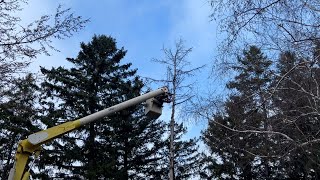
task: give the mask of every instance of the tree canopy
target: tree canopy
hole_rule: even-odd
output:
[[[88,20],[76,15],[71,12],[70,8],[63,8],[61,5],[57,7],[56,12],[51,15],[42,15],[39,19],[24,25],[21,23],[22,17],[17,16],[15,13],[23,10],[23,5],[29,2],[26,0],[21,1],[19,0],[0,1],[0,76],[0,82],[8,81],[15,75],[24,72],[26,67],[30,64],[30,59],[34,59],[40,54],[50,54],[50,50],[57,50],[52,44],[52,40],[57,39],[63,39],[71,36],[75,33],[83,29]]]
[[[319,177],[318,170],[318,143],[319,139],[318,134],[318,130],[319,125],[317,107],[313,106],[319,102],[315,95],[319,80],[317,75],[320,67],[302,59],[297,58],[294,53],[288,52],[281,54],[275,70],[272,67],[272,61],[268,60],[257,47],[251,46],[249,49],[244,51],[243,56],[239,57],[237,66],[232,67],[239,73],[226,86],[230,89],[237,89],[228,98],[225,102],[222,110],[217,112],[213,117],[207,116],[209,119],[209,127],[203,134],[203,140],[209,147],[211,156],[207,159],[207,168],[211,170],[212,176],[218,178],[226,177],[230,178],[251,179],[257,179],[312,178],[316,179]]]
[[[58,140],[53,143],[53,149],[47,148],[48,154],[44,156],[46,166],[50,165],[55,166],[60,169],[65,169],[65,171],[60,171],[59,177],[83,177],[89,179],[105,178],[118,179],[138,178],[140,176],[153,176],[152,168],[156,168],[157,162],[160,158],[160,151],[165,145],[161,135],[164,133],[164,124],[154,119],[149,119],[144,117],[142,105],[136,106],[102,119],[98,123],[90,124],[76,132]],[[55,125],[59,122],[86,116],[111,106],[140,95],[143,84],[139,77],[136,74],[136,70],[130,70],[131,63],[122,64],[121,61],[127,52],[122,48],[117,48],[115,39],[104,35],[95,35],[89,43],[81,43],[81,50],[76,58],[66,58],[75,66],[69,69],[61,67],[49,69],[42,68],[42,73],[46,76],[46,81],[41,84],[44,91],[44,96],[48,99],[42,102],[48,106],[48,117],[53,120],[46,120],[49,126]],[[52,108],[53,103],[49,98],[58,99],[60,103]],[[45,168],[48,173],[55,173],[49,168]]]
[[[307,1],[301,0],[232,0],[211,0],[212,12],[211,16],[218,24],[219,29],[223,34],[220,46],[220,55],[218,59],[226,63],[231,63],[230,55],[238,55],[243,47],[252,44],[269,51],[265,53],[276,55],[268,57],[275,60],[278,53],[288,51],[294,51],[300,56],[306,57],[311,54],[317,40],[319,42],[320,35],[318,30],[320,25],[319,17],[320,15],[319,0],[309,0]]]

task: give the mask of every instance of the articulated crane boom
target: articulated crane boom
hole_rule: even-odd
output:
[[[161,115],[162,107],[162,102],[170,102],[170,94],[167,87],[163,87],[156,90],[126,101],[108,108],[87,116],[77,120],[64,123],[30,135],[25,139],[19,142],[17,151],[16,153],[14,167],[10,171],[8,180],[14,180],[29,179],[30,174],[29,170],[26,170],[26,166],[29,160],[29,157],[34,154],[39,154],[41,150],[41,145],[51,141],[58,137],[67,133],[73,131],[78,128],[89,123],[96,121],[104,117],[138,104],[146,101],[145,114],[150,117],[157,118]]]

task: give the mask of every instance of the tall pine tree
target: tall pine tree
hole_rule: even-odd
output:
[[[51,177],[98,179],[127,179],[135,177],[150,175],[153,167],[159,159],[157,153],[164,145],[161,137],[164,131],[162,123],[154,119],[148,119],[143,117],[142,106],[138,105],[123,111],[119,112],[111,116],[103,118],[99,122],[90,124],[73,133],[70,133],[55,141],[47,147],[40,168],[43,172]],[[103,109],[140,95],[143,84],[136,74],[136,70],[130,70],[131,63],[122,64],[121,61],[127,52],[122,48],[118,49],[116,45],[115,39],[104,35],[99,36],[95,35],[89,43],[81,43],[81,50],[76,58],[67,58],[67,61],[73,64],[72,68],[57,67],[50,70],[44,68],[40,69],[47,79],[42,85],[46,99],[42,102],[47,108],[47,115],[45,121],[50,126],[77,118],[86,116]],[[53,171],[49,169],[54,169],[59,171]]]
[[[252,46],[247,50],[245,50],[242,57],[238,57],[238,64],[232,68],[238,73],[233,80],[227,84],[227,88],[233,91],[226,102],[223,113],[216,114],[214,118],[209,122],[209,126],[203,135],[203,139],[210,149],[211,155],[208,160],[212,163],[210,169],[215,177],[220,178],[224,177],[246,179],[255,179],[259,177],[267,178],[271,177],[270,170],[270,159],[267,158],[272,151],[270,144],[272,142],[267,134],[247,133],[239,132],[251,129],[265,131],[270,127],[268,116],[268,106],[270,105],[267,99],[268,86],[271,84],[270,69],[271,61],[267,59],[258,47]]]
[[[320,138],[319,131],[320,123],[319,118],[319,89],[320,75],[319,62],[317,61],[316,50],[315,53],[315,57],[312,57],[306,61],[306,59],[297,57],[294,52],[286,52],[281,54],[277,66],[278,79],[276,79],[277,86],[273,97],[274,105],[280,113],[278,113],[275,117],[277,124],[274,129],[277,131],[282,132],[294,140],[295,143],[284,141],[278,143],[284,148],[284,153],[283,157],[279,163],[284,170],[283,174],[288,178],[311,179],[319,179],[320,175],[320,169],[319,165],[320,161],[319,154],[320,147],[319,143],[313,143],[314,140]],[[301,144],[307,144],[302,146]]]
[[[246,179],[284,179],[288,178],[309,179],[319,179],[319,143],[320,139],[319,132],[319,99],[320,95],[319,90],[320,74],[318,56],[318,45],[317,45],[312,57],[305,58],[296,56],[293,52],[286,52],[281,54],[274,71],[270,74],[270,62],[266,58],[262,58],[260,50],[256,48],[250,48],[239,61],[240,66],[234,67],[239,73],[234,80],[229,82],[227,86],[232,89],[236,89],[235,93],[229,96],[228,100],[224,105],[224,111],[215,115],[209,123],[209,127],[204,133],[204,141],[209,146],[212,156],[207,158],[208,168],[213,173],[209,176],[204,172],[202,177],[224,177]]]

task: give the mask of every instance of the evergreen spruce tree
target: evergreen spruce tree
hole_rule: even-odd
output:
[[[70,133],[55,141],[51,145],[47,147],[40,164],[41,171],[51,177],[70,178],[101,179],[132,179],[149,175],[153,173],[151,168],[155,167],[156,163],[159,159],[158,152],[164,145],[161,138],[164,131],[164,124],[154,119],[143,118],[142,105],[136,106],[102,119],[98,122],[90,124],[73,133]],[[67,58],[68,62],[72,63],[73,67],[69,68],[60,67],[49,70],[44,68],[40,69],[47,79],[42,85],[45,92],[44,94],[47,99],[42,102],[43,106],[47,107],[47,115],[44,121],[50,126],[54,125],[88,115],[103,109],[140,95],[143,84],[136,74],[136,70],[130,70],[131,63],[122,64],[121,61],[127,52],[122,48],[118,49],[113,38],[102,35],[98,36],[96,34],[88,44],[81,43],[81,50],[76,58]]]
[[[196,177],[199,173],[200,159],[200,155],[198,143],[198,139],[194,138],[192,139],[184,140],[183,137],[187,132],[187,129],[183,126],[182,122],[181,124],[176,124],[175,133],[175,141],[174,145],[175,159],[175,171],[174,169],[175,175],[175,179],[178,180],[188,179]]]
[[[267,135],[254,133],[240,133],[231,129],[236,129],[240,131],[244,131],[248,129],[261,130],[266,130],[270,127],[268,117],[268,108],[269,104],[266,97],[271,80],[270,73],[270,67],[271,63],[256,46],[251,46],[248,50],[244,51],[243,57],[238,57],[238,64],[232,68],[238,72],[233,81],[230,81],[227,85],[227,89],[234,90],[226,102],[223,113],[217,114],[209,123],[208,129],[204,132],[203,137],[204,142],[208,145],[211,153],[211,158],[209,158],[212,174],[217,178],[227,177],[231,179],[235,178],[246,179],[268,178],[271,177],[271,168],[269,165],[271,160],[267,158],[262,158],[263,156],[268,157],[272,151],[271,147],[272,141]],[[214,163],[219,161],[221,163]]]
[[[0,153],[0,179],[7,179],[9,174],[10,168],[12,168],[14,161],[14,157],[17,147],[19,141],[25,138],[30,134],[39,131],[39,110],[36,105],[38,98],[38,87],[36,86],[34,77],[30,73],[26,77],[22,78],[17,78],[12,82],[12,86],[8,88],[5,92],[2,97],[2,101],[0,104]]]
[[[314,57],[314,62],[297,57],[293,52],[286,52],[281,54],[277,67],[278,74],[277,83],[277,88],[273,97],[275,106],[280,113],[275,116],[278,126],[275,127],[275,130],[284,133],[293,139],[297,144],[306,143],[319,138],[319,129],[320,125],[318,109],[319,98],[317,99],[320,79],[320,69],[317,61],[317,57]],[[285,141],[278,143],[290,153],[284,153],[284,157],[279,162],[284,171],[285,176],[289,178],[310,179],[318,179],[320,176],[320,170],[319,165],[320,161],[319,156],[320,145],[317,143],[302,147],[294,147],[289,143]]]
[[[105,156],[110,156],[111,154],[112,159],[110,163],[104,162],[105,168],[103,173],[105,177],[109,177],[115,179],[143,179],[147,177],[155,177],[162,171],[158,167],[160,162],[163,158],[161,151],[165,145],[165,141],[162,139],[165,132],[165,124],[161,121],[144,117],[143,109],[140,104],[135,108],[123,111],[114,116],[111,117],[111,121],[108,123],[109,129],[104,132],[104,138],[109,139],[109,146],[112,151],[102,151],[101,153]],[[138,96],[138,94],[134,94],[128,93],[127,98],[132,98]]]
[[[201,153],[198,150],[199,146],[198,145],[198,139],[195,138],[191,139],[185,140],[183,136],[187,133],[187,129],[182,124],[175,123],[175,128],[174,151],[175,155],[174,168],[174,172],[175,172],[174,176],[176,180],[188,179],[198,177],[199,173]],[[162,175],[159,174],[156,179],[169,179],[170,165],[167,163],[170,158],[170,138],[169,136],[166,142],[166,147],[162,151],[163,157],[159,163]],[[169,130],[171,125],[168,125]]]
[[[270,61],[263,57],[259,49],[252,47],[245,53],[243,58],[239,59],[240,66],[234,67],[239,73],[234,80],[228,83],[226,87],[236,90],[234,94],[230,95],[227,101],[224,105],[224,111],[217,113],[209,123],[209,127],[204,133],[203,139],[210,149],[211,155],[203,159],[208,165],[201,175],[201,177],[209,179],[214,177],[218,178],[261,179],[317,179],[320,177],[318,164],[320,163],[319,154],[320,147],[319,144],[319,90],[320,74],[318,56],[318,49],[319,45],[316,44],[313,56],[308,58],[298,57],[292,52],[286,52],[281,54],[274,72],[270,73]]]

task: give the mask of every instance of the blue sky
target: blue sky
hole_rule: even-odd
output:
[[[180,38],[185,39],[185,46],[194,48],[186,60],[189,60],[194,68],[207,63],[208,67],[197,74],[198,87],[202,87],[207,88],[208,80],[211,70],[211,66],[215,55],[218,38],[215,22],[210,20],[209,16],[211,9],[209,3],[205,0],[186,0],[182,1],[164,0],[159,1],[143,0],[139,1],[119,0],[92,1],[84,0],[30,0],[21,13],[23,22],[29,22],[39,17],[44,14],[53,14],[58,4],[62,4],[65,8],[70,7],[74,13],[90,20],[85,29],[76,34],[72,37],[64,40],[55,40],[53,44],[60,52],[51,51],[51,56],[39,56],[30,67],[33,72],[39,71],[39,66],[51,67],[54,66],[68,66],[65,60],[66,57],[75,57],[79,51],[80,42],[89,42],[94,34],[101,34],[110,35],[116,39],[118,47],[124,47],[128,52],[123,62],[131,62],[134,68],[138,68],[138,75],[155,78],[164,76],[165,72],[163,67],[151,61],[152,58],[163,58],[162,47],[173,47],[176,40]],[[188,137],[198,136],[200,131],[206,125],[202,124],[188,123],[189,131]],[[163,115],[162,118],[168,118]]]

